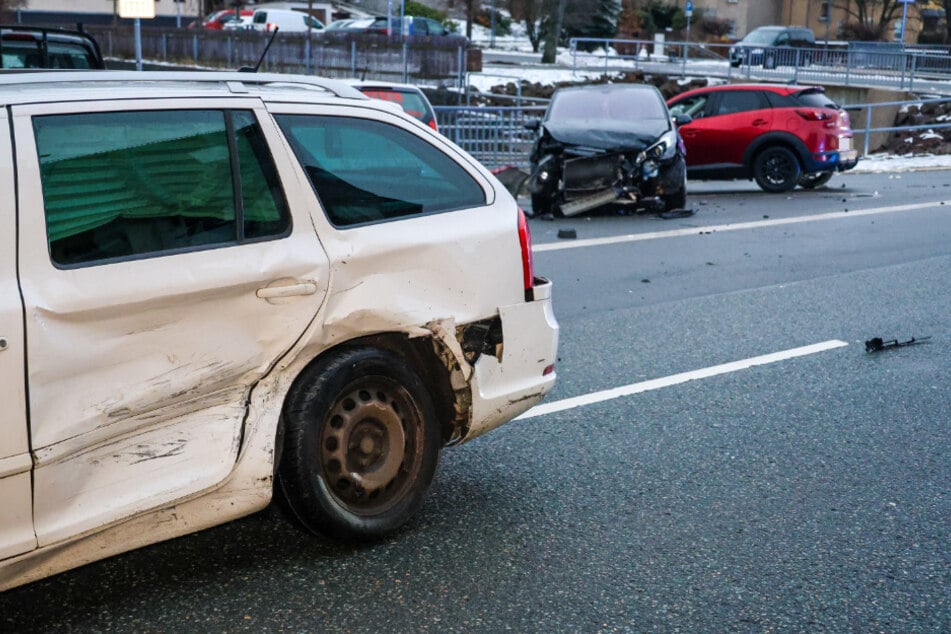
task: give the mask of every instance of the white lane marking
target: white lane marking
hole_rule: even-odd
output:
[[[514,420],[522,420],[606,401],[688,382],[743,370],[755,366],[769,364],[847,346],[846,342],[839,340],[830,340],[824,342],[777,352],[659,378],[543,404],[536,406],[519,416]]]
[[[650,240],[655,239],[696,235],[709,232],[723,232],[835,219],[840,219],[934,208],[944,205],[951,205],[951,201],[931,202],[849,211],[821,213],[808,216],[753,221],[731,224],[701,226],[683,229],[578,240],[570,240],[548,243],[536,244],[532,247],[534,252],[552,251]]]

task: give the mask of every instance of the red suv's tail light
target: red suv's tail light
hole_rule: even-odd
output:
[[[531,235],[526,216],[523,210],[519,207],[518,212],[518,232],[522,259],[524,288],[526,292],[530,291],[533,287],[534,283],[534,277]]]
[[[438,131],[437,122],[435,118],[429,120],[428,124],[434,131]]]
[[[820,110],[811,110],[797,109],[796,112],[799,116],[808,121],[825,121],[834,118],[830,114]]]

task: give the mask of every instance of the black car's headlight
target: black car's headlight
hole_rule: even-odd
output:
[[[666,161],[674,158],[677,150],[677,133],[674,129],[662,135],[659,140],[638,154],[637,159],[637,163],[642,163],[647,160]]]

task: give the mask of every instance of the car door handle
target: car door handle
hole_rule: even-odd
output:
[[[752,121],[752,125],[755,126],[763,126],[768,124],[768,121],[763,119],[756,119]]]
[[[257,298],[267,299],[280,298],[305,295],[311,295],[317,292],[317,284],[313,281],[306,281],[289,284],[277,284],[257,289],[256,294]]]
[[[697,132],[693,130],[685,130],[681,127],[680,132],[681,136],[686,137],[693,137],[697,135]]]

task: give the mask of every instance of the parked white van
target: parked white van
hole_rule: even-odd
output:
[[[502,183],[456,145],[387,102],[368,98],[343,82],[304,76],[214,72],[61,72],[0,75],[0,233],[0,591],[124,551],[206,528],[260,510],[279,494],[305,529],[348,540],[378,539],[405,524],[421,506],[435,474],[440,451],[490,431],[537,404],[554,386],[559,327],[552,313],[551,283],[534,275],[530,235],[524,214]]]
[[[299,11],[283,9],[256,9],[251,20],[254,30],[271,31],[278,27],[281,32],[305,32],[309,30],[324,30],[324,24],[319,20],[305,13]]]

